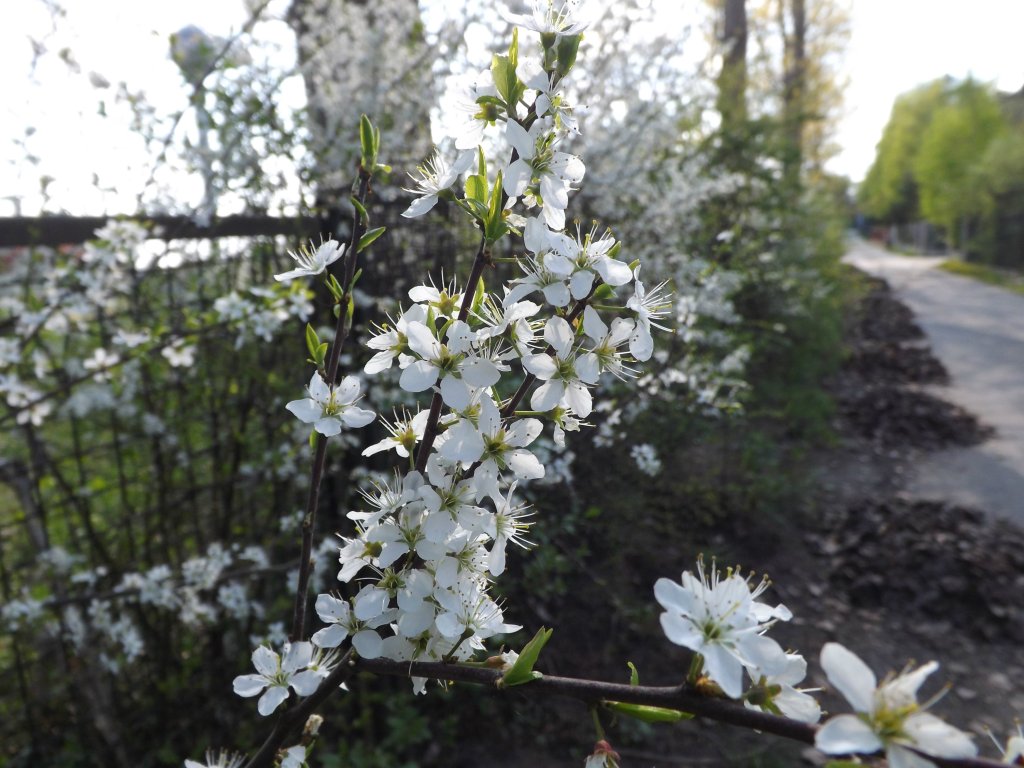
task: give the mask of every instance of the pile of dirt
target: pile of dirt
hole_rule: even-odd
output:
[[[887,283],[876,278],[866,278],[868,290],[847,329],[846,339],[849,351],[841,371],[831,387],[846,428],[882,448],[889,449],[905,447],[933,450],[954,445],[974,445],[990,437],[993,430],[980,424],[973,415],[920,389],[919,385],[948,383],[948,372],[926,344],[919,341],[923,335],[910,310],[896,299]]]
[[[859,394],[847,394],[840,402],[840,412],[861,436],[887,448],[902,446],[933,450],[954,445],[962,446],[975,445],[989,438],[994,433],[990,427],[982,425],[974,415],[959,407],[921,391],[890,385],[871,386]]]
[[[896,300],[889,285],[885,280],[864,275],[867,291],[855,313],[855,322],[847,331],[847,341],[854,346],[864,342],[899,343],[924,339],[924,333],[914,319],[913,313],[907,306]]]
[[[991,521],[982,512],[933,501],[892,499],[863,502],[832,515],[824,531],[807,535],[809,543],[823,558],[829,583],[845,593],[854,607],[883,608],[900,613],[907,619],[918,617],[955,631],[989,640],[1000,638],[1024,642],[1024,530],[1003,521]]]

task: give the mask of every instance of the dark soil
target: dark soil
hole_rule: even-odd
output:
[[[904,478],[921,452],[941,447],[977,444],[993,433],[971,414],[919,389],[921,385],[945,383],[949,376],[923,343],[911,312],[896,300],[884,281],[874,279],[847,336],[851,354],[830,387],[837,401],[839,445],[817,465],[820,495],[811,529],[803,536],[803,546],[792,546],[772,572],[802,627],[801,647],[819,649],[824,641],[839,640],[864,657],[879,673],[901,669],[908,660],[938,660],[943,665],[925,690],[926,696],[948,681],[953,690],[934,711],[957,725],[974,731],[983,753],[993,754],[983,728],[1007,735],[1024,704],[1024,532],[1018,526],[940,500],[910,499],[903,494]],[[800,573],[816,573],[818,577],[799,583]]]

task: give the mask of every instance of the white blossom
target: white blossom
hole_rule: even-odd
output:
[[[289,252],[290,256],[297,262],[298,267],[292,270],[275,275],[274,279],[278,281],[287,281],[298,277],[313,276],[323,273],[328,267],[344,255],[346,246],[332,239],[324,242],[313,252],[312,241],[308,247],[304,246],[300,248],[298,252]]]
[[[889,676],[878,685],[875,675],[860,658],[838,643],[825,643],[821,653],[821,665],[829,681],[847,700],[858,714],[839,715],[828,720],[818,731],[815,738],[815,747],[828,754],[871,753],[884,750],[891,768],[927,768],[935,765],[917,753],[949,758],[971,757],[977,754],[977,749],[967,734],[926,712],[927,705],[917,704],[917,691],[928,676],[938,668],[937,662],[930,662],[916,669],[908,669],[896,676]]]

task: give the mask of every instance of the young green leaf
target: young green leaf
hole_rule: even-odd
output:
[[[386,227],[378,227],[363,234],[357,246],[356,252],[360,253],[382,235],[386,231]]]
[[[369,218],[367,210],[358,198],[353,195],[350,199],[359,216],[359,220],[364,227],[369,227]]]
[[[311,356],[315,359],[316,357],[316,351],[320,345],[320,340],[314,328],[308,322],[307,324],[305,334],[306,344]]]
[[[527,644],[520,653],[518,658],[511,668],[503,675],[499,682],[499,687],[506,687],[528,683],[540,678],[542,674],[533,670],[541,651],[553,633],[552,629],[541,628]]]

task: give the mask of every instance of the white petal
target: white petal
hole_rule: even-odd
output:
[[[545,341],[553,347],[557,355],[561,359],[565,359],[568,355],[572,347],[574,340],[574,333],[571,327],[565,319],[556,316],[549,319],[546,324],[544,334]]]
[[[315,431],[327,437],[335,436],[340,433],[341,429],[342,423],[338,416],[329,416],[318,419],[314,424]]]
[[[400,387],[409,392],[419,392],[427,390],[435,384],[439,372],[438,369],[425,360],[420,360],[413,363],[403,370],[400,379]]]
[[[472,403],[472,395],[468,386],[464,381],[453,376],[447,376],[441,380],[440,390],[442,397],[444,403],[457,411],[463,411]]]
[[[953,758],[975,756],[978,750],[968,734],[943,721],[937,717],[926,712],[919,712],[909,716],[904,723],[904,730],[922,751],[938,756]]]
[[[469,385],[478,388],[494,386],[500,379],[501,374],[497,367],[489,360],[477,357],[464,360],[459,368],[462,376]]]
[[[875,675],[860,658],[839,643],[826,643],[821,652],[820,663],[830,683],[843,695],[857,712],[872,713],[874,708],[874,694],[877,683]]]
[[[379,634],[372,630],[367,629],[356,633],[352,639],[352,643],[353,647],[360,657],[367,659],[372,659],[380,656],[382,640]]]
[[[541,380],[548,380],[552,378],[557,371],[557,363],[550,355],[544,354],[525,355],[522,359],[522,363],[525,369]]]
[[[570,289],[565,283],[560,281],[545,286],[542,291],[547,302],[556,307],[563,307],[568,305],[571,298]]]
[[[328,594],[319,594],[315,603],[315,610],[322,621],[329,623],[347,620],[350,612],[349,605],[347,601],[336,598]]]
[[[739,660],[734,657],[727,649],[717,643],[706,643],[702,651],[705,662],[705,670],[710,678],[720,686],[725,694],[731,698],[739,698],[743,692],[742,681],[743,668]]]
[[[609,331],[608,327],[601,318],[598,312],[589,305],[584,309],[583,322],[583,327],[586,334],[595,342],[599,342],[607,336]]]
[[[510,452],[505,458],[509,467],[518,478],[525,479],[538,479],[545,476],[545,468],[535,456],[530,452],[524,449],[518,449]]]
[[[595,274],[588,269],[582,269],[575,272],[570,279],[570,291],[574,299],[580,300],[586,297],[589,293],[593,285]]]
[[[267,685],[267,679],[261,675],[249,674],[236,677],[233,682],[233,689],[236,694],[243,697],[252,697],[258,695]]]
[[[292,677],[289,682],[291,686],[299,696],[308,696],[313,694],[317,689],[323,677],[317,672],[311,670],[307,670]]]
[[[643,362],[649,360],[653,353],[654,345],[652,336],[649,330],[643,325],[638,323],[630,336],[629,345],[630,354],[637,360]]]
[[[436,194],[431,194],[415,199],[401,215],[407,218],[412,218],[420,216],[430,211],[436,204],[438,199]]]
[[[307,397],[306,399],[291,401],[286,405],[286,409],[298,418],[305,423],[314,423],[322,417],[323,413],[323,408]]]
[[[300,669],[307,667],[311,661],[313,650],[312,646],[309,642],[301,641],[290,644],[282,661],[281,668],[282,672],[289,675]]]
[[[347,638],[348,634],[347,630],[339,624],[333,624],[318,631],[312,636],[311,641],[320,648],[333,648],[338,646]]]
[[[606,283],[612,286],[620,286],[629,283],[632,279],[633,275],[628,265],[623,262],[609,258],[599,258],[594,265],[604,281]]]
[[[845,714],[830,719],[818,731],[815,738],[815,747],[826,754],[871,753],[880,750],[883,745],[870,727],[855,715]]]
[[[287,688],[282,686],[271,686],[260,699],[258,703],[258,710],[260,715],[265,716],[272,714],[281,703],[288,698],[289,693]]]
[[[551,380],[546,382],[536,389],[531,397],[531,408],[536,411],[541,412],[547,412],[557,407],[564,393],[564,387],[561,381]]]
[[[366,426],[376,418],[376,414],[372,411],[352,406],[345,409],[340,416],[342,422],[346,427],[353,428],[358,428]]]
[[[266,646],[260,646],[253,651],[251,658],[254,665],[258,672],[267,677],[271,677],[277,674],[279,667],[280,659],[279,655]]]
[[[580,380],[589,384],[596,384],[600,374],[600,362],[596,354],[592,353],[588,353],[583,355],[576,360],[575,369]]]
[[[567,384],[565,388],[565,397],[568,404],[577,415],[582,418],[589,416],[592,410],[592,397],[589,389],[579,382],[574,381]]]

